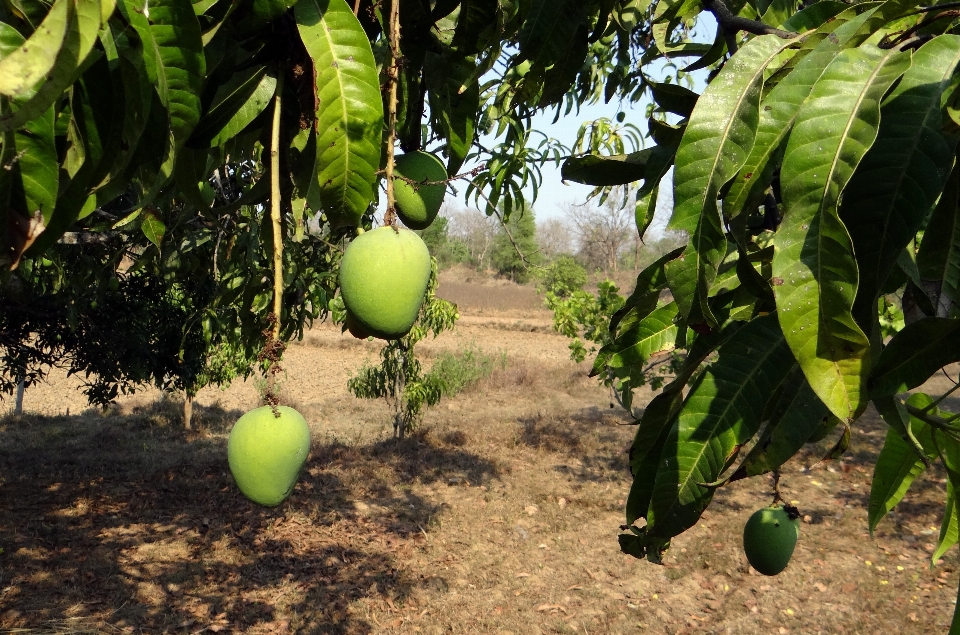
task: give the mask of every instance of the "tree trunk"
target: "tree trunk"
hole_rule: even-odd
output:
[[[14,415],[21,415],[23,412],[23,400],[25,388],[25,382],[23,377],[21,376],[18,382],[16,392],[15,406]]]
[[[192,428],[191,424],[192,418],[193,396],[186,392],[183,408],[183,415],[184,429],[188,431],[193,429]]]

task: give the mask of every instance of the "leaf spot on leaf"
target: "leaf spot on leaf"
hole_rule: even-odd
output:
[[[774,277],[771,279],[771,283],[775,286],[779,286],[784,284],[784,280],[782,278],[778,277]]]

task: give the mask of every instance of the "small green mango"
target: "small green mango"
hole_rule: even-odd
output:
[[[423,230],[430,226],[436,217],[442,204],[445,194],[446,184],[426,185],[412,184],[402,179],[394,179],[394,191],[397,214],[406,227],[417,230]],[[441,160],[432,154],[421,151],[414,151],[402,155],[396,159],[395,173],[414,181],[434,182],[447,180],[447,173]]]
[[[764,575],[773,576],[784,570],[790,561],[799,537],[799,516],[795,508],[779,505],[758,509],[748,520],[744,528],[743,543],[747,559],[753,568]]]

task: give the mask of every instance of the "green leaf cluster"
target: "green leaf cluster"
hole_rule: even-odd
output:
[[[658,560],[672,538],[695,524],[720,485],[776,470],[811,439],[820,439],[839,424],[844,431],[828,458],[837,458],[850,442],[851,426],[872,401],[891,428],[877,466],[871,505],[871,527],[898,502],[917,473],[934,458],[952,470],[957,417],[942,410],[943,402],[917,393],[904,403],[899,395],[918,387],[942,367],[959,360],[958,234],[957,101],[960,81],[960,35],[948,9],[905,2],[854,4],[817,3],[798,11],[751,2],[723,4],[740,18],[737,37],[720,38],[703,53],[685,44],[681,25],[710,10],[723,17],[715,5],[662,0],[653,5],[654,58],[698,53],[702,58],[688,67],[711,67],[710,81],[700,96],[673,84],[653,86],[649,130],[655,145],[631,154],[604,149],[566,159],[564,177],[603,188],[640,182],[641,197],[654,193],[667,166],[673,166],[674,209],[668,227],[686,236],[686,245],[640,272],[634,292],[609,319],[593,372],[638,378],[663,350],[682,349],[680,369],[640,416],[630,458],[634,482],[625,508],[629,533],[621,534],[621,548],[632,555]],[[948,480],[945,526],[938,555],[957,540],[954,483]],[[648,221],[638,211],[641,237]]]

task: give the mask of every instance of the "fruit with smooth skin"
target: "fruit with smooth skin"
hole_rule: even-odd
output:
[[[352,314],[348,311],[346,314],[344,325],[347,331],[356,338],[362,340],[371,337],[370,334],[365,331],[362,326]]]
[[[748,560],[755,570],[767,576],[777,575],[786,568],[793,554],[799,535],[799,514],[794,506],[776,505],[757,510],[748,520],[744,528],[743,545]]]
[[[342,297],[348,313],[365,333],[381,339],[397,339],[404,336],[414,324],[422,304],[431,273],[431,259],[428,249],[419,236],[412,231],[385,226],[361,234],[348,245],[341,260],[339,278]]]
[[[394,179],[394,190],[396,212],[406,227],[418,230],[426,229],[436,217],[442,204],[446,188],[445,184],[414,184],[402,179]],[[430,182],[444,181],[447,177],[446,169],[440,159],[429,153],[421,151],[414,151],[402,155],[396,159],[395,173],[408,179],[419,182],[425,181]]]
[[[245,413],[234,425],[228,438],[228,460],[230,469],[241,492],[253,502],[266,506],[277,506],[290,495],[310,450],[310,434],[308,424],[300,413],[290,407],[278,406],[277,410],[280,416],[276,417],[272,407],[264,406]]]

